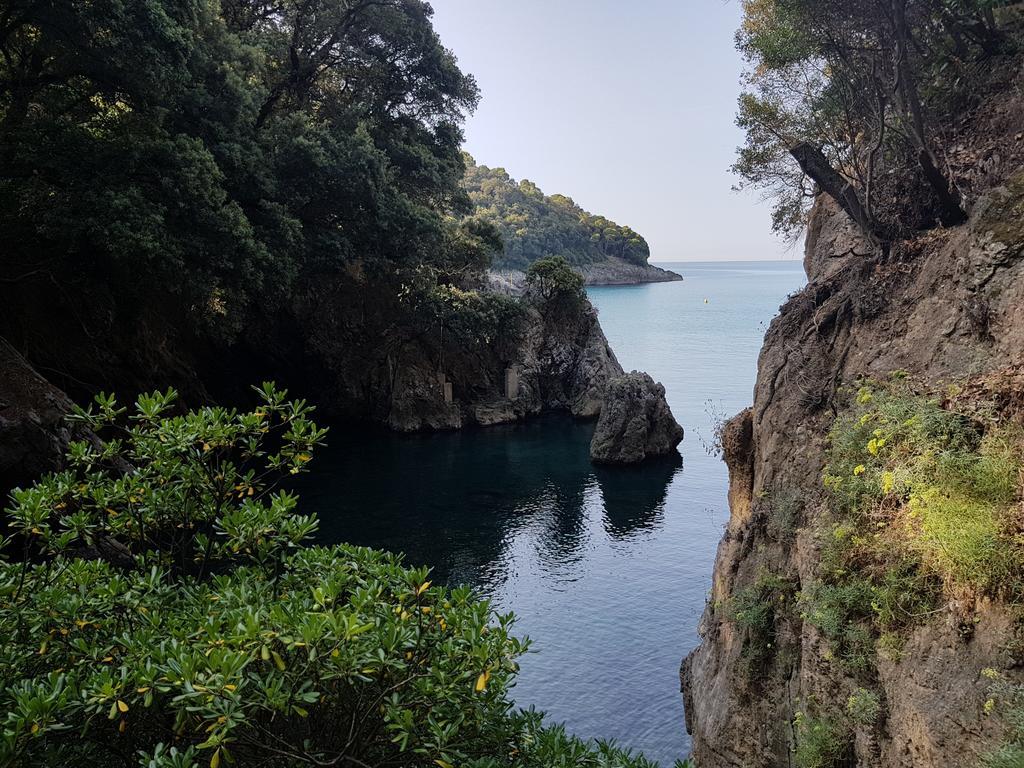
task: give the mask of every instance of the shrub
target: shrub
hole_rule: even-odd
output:
[[[877,721],[882,708],[877,694],[864,688],[859,688],[847,699],[846,711],[852,722],[857,725],[866,726],[873,726]]]
[[[525,314],[523,305],[518,299],[500,294],[461,289],[450,285],[436,286],[429,294],[428,300],[433,316],[443,324],[445,337],[450,338],[463,347],[491,348],[495,346],[514,344],[520,338]]]
[[[728,617],[742,634],[742,674],[749,683],[767,673],[770,663],[778,649],[777,625],[786,615],[790,614],[795,587],[793,583],[775,574],[763,574],[751,586],[737,591],[728,603],[727,610]]]
[[[990,697],[985,706],[986,712],[998,714],[1006,720],[1007,731],[1003,743],[984,758],[983,765],[987,768],[1018,768],[1024,764],[1024,685],[1015,684],[993,669],[985,669],[982,673],[993,682]]]
[[[796,736],[796,746],[794,752],[794,765],[798,768],[835,768],[847,764],[851,747],[849,733],[847,729],[829,719],[810,717],[798,711],[794,724]]]
[[[578,307],[585,298],[583,277],[561,256],[553,256],[537,260],[528,267],[526,274],[527,286],[543,303],[561,308],[570,309]]]
[[[808,589],[801,593],[800,602],[803,609],[803,617],[822,632],[831,641],[833,657],[850,672],[862,673],[870,669],[874,653],[871,623],[871,605],[872,591],[870,583],[864,579],[851,579],[839,584],[813,583]]]
[[[16,494],[7,518],[13,533],[0,568],[0,705],[4,714],[0,746],[3,765],[84,765],[192,768],[203,766],[399,765],[419,768],[548,766],[650,768],[650,763],[604,744],[594,747],[545,726],[540,714],[514,712],[508,692],[526,644],[510,635],[512,616],[498,616],[466,588],[450,590],[430,584],[426,570],[403,568],[398,556],[350,546],[303,548],[317,521],[296,513],[296,498],[278,487],[283,479],[304,471],[325,433],[309,420],[310,408],[265,384],[258,409],[247,414],[213,407],[173,417],[174,392],[140,397],[130,416],[106,395],[76,418],[107,436],[106,443],[76,443],[69,451],[70,468]]]
[[[768,529],[770,534],[779,541],[788,542],[794,538],[804,507],[804,501],[802,495],[794,489],[788,488],[779,488],[769,494],[767,499],[768,511]]]
[[[1018,429],[1005,425],[985,425],[942,407],[938,401],[915,393],[906,383],[892,383],[885,387],[865,386],[858,392],[856,408],[838,419],[832,431],[829,461],[825,478],[837,515],[866,536],[873,526],[872,536],[885,537],[954,589],[964,589],[1015,598],[1024,594],[1023,552],[1008,530],[1020,493],[1022,435]]]

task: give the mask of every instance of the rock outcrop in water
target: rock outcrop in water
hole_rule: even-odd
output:
[[[600,413],[607,383],[623,372],[600,326],[596,312],[587,301],[576,312],[547,317],[542,308],[527,303],[524,331],[504,355],[496,344],[476,354],[449,355],[443,373],[439,374],[436,366],[414,358],[419,352],[416,346],[407,347],[407,363],[398,362],[401,371],[395,378],[388,397],[386,423],[391,429],[407,432],[429,429],[455,429],[474,424],[484,426],[514,421],[546,411],[563,410],[578,418],[596,418]]]
[[[601,406],[600,415],[590,448],[592,461],[607,464],[635,464],[649,458],[668,455],[674,451],[683,438],[683,428],[676,422],[667,403],[664,387],[652,379],[647,373],[635,372],[608,381]]]

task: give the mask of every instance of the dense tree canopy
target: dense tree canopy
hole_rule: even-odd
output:
[[[8,0],[0,12],[0,228],[4,233],[4,279],[8,285],[43,281],[61,291],[108,287],[117,294],[116,310],[123,313],[158,296],[197,327],[229,335],[244,324],[247,311],[256,304],[260,310],[287,297],[295,281],[349,264],[402,266],[446,261],[447,215],[465,212],[460,122],[477,101],[477,88],[433,32],[430,5],[420,0],[148,0]]]
[[[525,269],[532,261],[551,256],[561,256],[575,266],[614,259],[638,265],[646,264],[650,254],[646,241],[629,227],[619,225],[601,216],[595,216],[582,209],[571,199],[562,195],[547,196],[534,184],[526,179],[517,183],[504,169],[476,165],[467,155],[467,170],[464,184],[474,206],[474,216],[495,226],[504,240],[504,254],[496,262],[496,267],[508,269]]]
[[[734,168],[746,183],[768,190],[776,199],[775,228],[786,233],[800,230],[811,196],[818,190],[830,194],[870,238],[883,247],[894,239],[933,224],[954,225],[965,220],[965,199],[944,155],[948,148],[936,128],[969,102],[985,64],[1006,49],[1008,43],[997,24],[991,0],[746,0],[744,22],[736,40],[748,63],[747,90],[741,98],[738,122],[748,135]]]

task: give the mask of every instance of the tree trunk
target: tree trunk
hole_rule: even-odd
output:
[[[961,205],[960,195],[939,168],[937,160],[928,143],[922,107],[909,59],[910,30],[906,18],[906,0],[891,0],[892,18],[894,24],[896,91],[900,105],[910,121],[912,139],[918,150],[918,161],[922,169],[925,179],[936,195],[939,205],[939,218],[944,226],[956,226],[966,221],[967,216]]]
[[[800,142],[789,149],[790,154],[798,163],[805,174],[810,178],[846,212],[874,247],[887,248],[891,239],[873,219],[868,213],[854,185],[833,168],[820,149],[806,142]]]

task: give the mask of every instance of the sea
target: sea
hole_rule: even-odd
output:
[[[594,425],[554,414],[521,424],[424,435],[332,431],[330,447],[318,454],[315,471],[302,490],[304,510],[320,514],[322,538],[403,552],[409,565],[430,565],[436,581],[471,585],[499,611],[517,614],[516,632],[532,639],[513,693],[518,706],[542,710],[581,738],[613,740],[669,767],[690,753],[678,672],[683,657],[699,643],[698,624],[708,596],[716,548],[728,517],[726,469],[715,449],[715,426],[751,403],[759,350],[768,326],[784,299],[806,283],[800,261],[687,262],[658,264],[683,275],[683,282],[592,288],[588,291],[613,350],[626,370],[644,370],[664,384],[672,411],[686,431],[678,459],[619,469],[593,467],[587,455]]]

